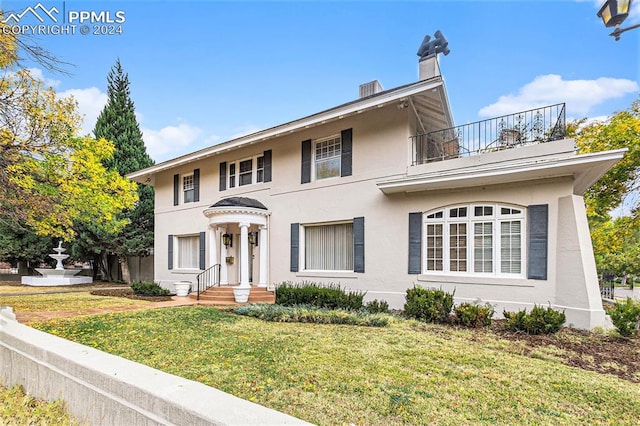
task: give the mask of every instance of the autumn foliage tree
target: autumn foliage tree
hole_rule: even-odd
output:
[[[640,98],[627,109],[616,113],[606,121],[585,124],[585,120],[575,122],[569,125],[569,135],[575,137],[577,146],[581,153],[595,152],[625,148],[628,150],[623,159],[587,191],[585,199],[597,265],[600,272],[609,271],[621,276],[625,281],[629,276],[640,275]],[[614,218],[610,215],[616,209],[625,213]]]
[[[35,77],[27,69],[18,69],[17,65],[19,44],[15,35],[0,32],[0,170],[0,221],[6,226],[32,231],[39,235],[48,236],[69,240],[75,236],[74,225],[78,221],[98,224],[115,232],[127,225],[127,220],[117,215],[124,209],[132,207],[137,200],[135,185],[115,171],[105,167],[103,163],[114,156],[114,146],[109,140],[78,136],[80,120],[75,101],[70,98],[59,98],[54,90]]]

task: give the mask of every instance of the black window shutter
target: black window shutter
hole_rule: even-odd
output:
[[[299,223],[291,223],[291,247],[290,270],[292,272],[299,272]]]
[[[346,129],[341,132],[341,176],[352,176],[352,129]]]
[[[529,279],[542,280],[547,280],[548,237],[548,204],[543,205],[532,205],[528,207],[528,272],[527,276]]]
[[[180,187],[179,174],[174,174],[173,182],[174,188],[174,206],[175,206],[179,204],[179,195]]]
[[[206,232],[200,232],[199,237],[199,269],[204,270],[206,269],[205,255],[206,253]]]
[[[200,177],[200,170],[198,169],[194,169],[193,174],[194,197],[194,202],[199,202]]]
[[[173,257],[174,259],[173,252],[173,246],[174,236],[172,235],[168,235],[168,269],[171,270],[173,269]]]
[[[264,167],[264,175],[263,182],[271,182],[272,178],[272,150],[266,150],[268,151],[264,151],[263,155]]]
[[[302,150],[301,173],[301,184],[309,183],[311,180],[311,150],[312,140],[306,140],[302,142]]]
[[[365,257],[364,240],[365,236],[364,231],[364,217],[356,217],[353,221],[354,254],[354,272],[359,273],[365,273]]]
[[[227,163],[225,162],[221,162],[220,165],[220,170],[219,177],[220,175],[219,184],[219,191],[222,191],[226,190],[227,169]]]
[[[408,274],[418,274],[422,273],[422,218],[423,214],[420,212],[415,213],[409,213],[409,223],[408,270]]]

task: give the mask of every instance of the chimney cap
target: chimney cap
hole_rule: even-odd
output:
[[[359,97],[360,99],[374,95],[383,91],[384,90],[382,86],[377,79],[373,81],[359,85]]]

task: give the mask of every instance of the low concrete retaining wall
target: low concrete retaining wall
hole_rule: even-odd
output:
[[[5,387],[20,383],[28,394],[37,398],[49,400],[61,399],[66,401],[69,412],[79,421],[95,425],[297,425],[309,424],[298,419],[236,397],[200,383],[182,378],[42,332],[17,322],[11,308],[3,307],[0,311],[0,356],[1,380]]]

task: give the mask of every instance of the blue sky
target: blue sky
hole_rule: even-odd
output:
[[[625,33],[616,43],[597,16],[598,1],[534,1],[292,2],[249,2],[179,1],[87,2],[42,0],[43,7],[69,11],[109,12],[112,20],[118,10],[125,14],[121,35],[80,35],[78,22],[76,34],[40,35],[33,40],[73,66],[68,66],[69,75],[36,71],[62,95],[73,94],[85,116],[84,131],[91,131],[106,100],[106,76],[118,57],[130,78],[131,92],[149,153],[158,162],[242,135],[299,118],[358,98],[358,85],[377,78],[386,90],[418,80],[417,50],[424,36],[440,29],[448,40],[451,54],[439,57],[455,122],[459,124],[558,102],[567,102],[568,117],[601,117],[628,107],[640,94],[640,29]],[[38,1],[2,1],[2,10],[20,12]],[[624,26],[640,22],[640,4],[638,0]],[[34,23],[33,16],[25,16],[20,23]]]

